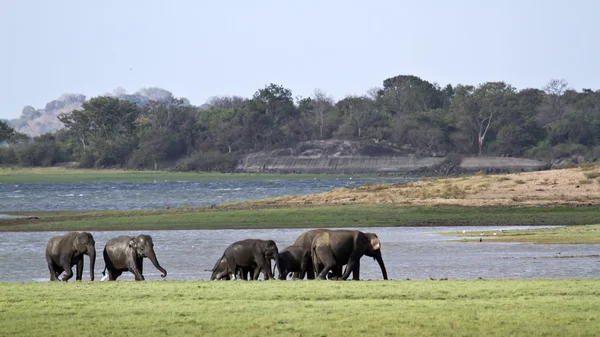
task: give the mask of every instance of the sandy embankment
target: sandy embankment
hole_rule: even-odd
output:
[[[428,179],[414,183],[403,183],[368,185],[355,188],[342,188],[319,194],[273,198],[249,203],[258,206],[282,207],[304,205],[368,204],[431,205],[454,205],[475,206],[498,205],[600,205],[600,166],[495,175],[478,175],[441,179]]]

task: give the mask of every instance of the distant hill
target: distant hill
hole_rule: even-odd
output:
[[[56,131],[64,126],[56,117],[62,113],[68,113],[76,109],[79,109],[86,100],[86,96],[81,94],[73,94],[69,93],[62,95],[56,99],[47,103],[43,109],[37,109],[31,106],[25,106],[22,110],[20,118],[16,119],[8,120],[9,125],[19,132],[24,133],[30,136],[37,136],[46,133]],[[115,97],[133,102],[141,106],[152,100],[159,101],[167,101],[173,98],[172,93],[164,89],[152,87],[142,89],[132,94],[127,94],[125,90],[121,88],[117,88],[111,93],[103,94],[107,96]]]

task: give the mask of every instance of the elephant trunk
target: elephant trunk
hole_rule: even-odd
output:
[[[90,261],[90,280],[93,281],[94,281],[94,272],[96,257],[96,251],[94,247],[92,247],[88,252],[89,257]]]
[[[161,277],[164,278],[167,276],[167,271],[163,268],[160,265],[153,250],[149,250],[151,251],[147,254],[148,259],[150,260],[157,270],[161,271]]]
[[[374,257],[378,263],[381,269],[383,275],[383,279],[386,280],[388,280],[387,272],[382,258],[381,251],[378,251],[378,252]]]
[[[280,256],[278,253],[274,253],[275,267],[274,265],[273,272],[273,276],[275,279],[275,270],[279,271],[278,272],[278,275],[282,275],[282,270],[280,260]]]

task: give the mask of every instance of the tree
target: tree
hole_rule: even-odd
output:
[[[401,75],[384,80],[383,87],[378,93],[379,100],[387,113],[393,116],[406,116],[421,111],[426,111],[432,109],[442,108],[444,103],[444,95],[438,86],[433,84],[418,77],[410,75]]]
[[[90,166],[97,167],[107,165],[123,165],[135,145],[134,139],[135,135],[134,131],[135,127],[134,122],[139,113],[137,106],[131,102],[110,97],[104,97],[100,96],[83,103],[81,110],[74,110],[69,113],[58,115],[59,119],[81,144],[76,149],[83,166]]]
[[[538,89],[523,89],[516,94],[508,103],[510,107],[499,121],[499,130],[496,139],[496,150],[498,154],[505,154],[513,156],[520,156],[528,149],[544,139],[546,132],[536,121],[541,106],[544,100],[545,96],[544,92]]]
[[[297,116],[297,110],[294,103],[291,91],[279,85],[271,84],[262,89],[258,90],[248,102],[246,105],[245,121],[249,137],[254,145],[254,149],[260,149],[281,143],[286,140],[291,141],[285,136],[289,135],[292,128],[293,121]]]
[[[138,133],[139,144],[134,153],[132,166],[150,166],[157,171],[159,162],[166,160],[174,160],[184,155],[192,152],[193,140],[196,135],[193,129],[196,123],[195,109],[189,105],[182,99],[177,99],[173,98],[170,102],[158,101],[151,101],[143,107],[141,115],[135,121]],[[192,129],[188,128],[192,125]]]
[[[564,115],[565,111],[565,104],[563,95],[565,94],[568,89],[568,82],[563,79],[551,79],[542,89],[546,94],[546,98],[540,114],[539,122],[544,126],[556,121]]]
[[[15,134],[16,133],[14,129],[8,125],[9,124],[2,120],[0,120],[0,143],[7,142],[11,140],[11,139]]]
[[[299,109],[303,115],[303,119],[300,123],[305,122],[310,129],[315,131],[309,133],[308,139],[324,139],[326,134],[326,125],[328,118],[335,113],[334,100],[331,96],[329,96],[323,91],[319,89],[316,89],[311,97],[299,101]]]
[[[356,132],[357,137],[360,138],[363,136],[363,131],[368,127],[372,125],[377,121],[379,116],[377,115],[375,107],[375,102],[368,97],[364,95],[362,96],[348,96],[336,104],[336,106],[344,117],[349,125],[353,127]]]
[[[501,115],[507,111],[508,101],[509,95],[515,94],[515,89],[511,86],[503,82],[487,82],[476,88],[472,86],[457,86],[452,103],[453,107],[458,115],[460,122],[464,128],[467,124],[474,133],[477,144],[478,151],[478,155],[482,155],[484,142],[488,134]]]

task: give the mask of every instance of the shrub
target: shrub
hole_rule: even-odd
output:
[[[191,155],[183,159],[176,165],[175,170],[178,171],[207,171],[230,172],[234,170],[238,163],[239,159],[237,155],[233,153],[222,153],[218,151],[209,151],[205,152],[197,151]]]
[[[14,150],[10,147],[6,147],[0,146],[0,165],[4,165],[8,166],[9,165],[13,165],[17,164],[17,159],[15,155]]]

